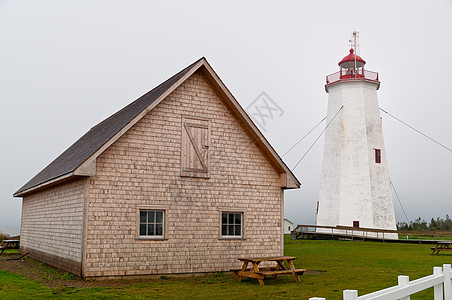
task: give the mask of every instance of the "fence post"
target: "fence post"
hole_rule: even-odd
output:
[[[356,290],[343,290],[343,300],[354,300],[358,298],[358,291]]]
[[[399,277],[398,275],[398,286],[401,287],[408,286],[409,284],[409,276],[400,275]],[[408,297],[401,298],[398,300],[410,300],[410,296],[406,296]]]
[[[434,286],[434,300],[443,300],[443,284],[439,284]],[[433,270],[433,275],[442,275],[443,273],[443,271],[441,267],[434,267]]]
[[[444,279],[444,292],[445,300],[452,300],[452,291],[451,272],[451,264],[445,264],[443,265]]]

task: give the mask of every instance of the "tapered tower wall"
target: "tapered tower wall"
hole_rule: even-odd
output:
[[[329,94],[328,111],[328,123],[332,121],[326,131],[321,183],[317,215],[317,225],[332,226],[353,226],[353,221],[359,221],[359,227],[383,229],[396,229],[393,204],[388,173],[377,95],[379,81],[355,80],[344,80],[325,87]],[[381,153],[381,162],[377,163],[375,159],[375,149],[379,149]],[[334,117],[342,106],[341,111]]]

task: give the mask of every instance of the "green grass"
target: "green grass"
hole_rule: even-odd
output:
[[[280,276],[275,280],[269,279],[265,280],[266,287],[260,287],[256,279],[245,279],[240,283],[236,282],[236,277],[228,272],[215,273],[204,276],[193,276],[186,278],[179,278],[175,276],[161,276],[158,280],[146,279],[130,284],[125,283],[112,287],[90,287],[78,288],[71,286],[70,282],[76,278],[66,278],[69,285],[51,288],[22,276],[0,270],[0,299],[58,298],[85,298],[98,299],[129,298],[140,299],[149,298],[182,299],[208,299],[215,298],[236,299],[248,297],[252,298],[275,299],[293,298],[304,299],[315,296],[330,299],[342,299],[342,289],[357,289],[360,295],[396,285],[398,275],[409,275],[411,280],[432,274],[433,267],[452,262],[452,254],[447,253],[431,256],[430,245],[332,241],[290,240],[286,236],[285,254],[299,257],[294,264],[298,268],[321,271],[315,274],[304,274],[301,278],[301,283],[296,283],[291,275]],[[415,300],[432,298],[433,291],[429,290],[410,297]],[[71,276],[61,271],[60,276]]]
[[[23,276],[14,274],[1,270],[0,271],[0,299],[16,299],[20,298],[24,299],[39,298],[43,297],[50,296],[52,291],[48,288],[37,282],[32,281]]]
[[[408,239],[417,240],[452,240],[452,232],[436,231],[429,231],[415,232],[405,231],[399,233],[399,239],[406,240],[408,235]]]

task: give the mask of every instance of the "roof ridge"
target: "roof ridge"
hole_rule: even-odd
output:
[[[117,133],[129,123],[160,96],[172,86],[199,62],[206,58],[202,57],[166,80],[151,90],[91,128],[75,142],[24,185],[14,194],[15,196],[29,189],[40,185],[60,177],[71,173],[100,148]]]

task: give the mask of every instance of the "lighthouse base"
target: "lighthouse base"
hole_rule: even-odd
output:
[[[379,229],[369,228],[361,228],[341,226],[332,227],[326,226],[316,227],[315,234],[322,235],[335,238],[350,239],[352,240],[357,239],[368,240],[366,239],[379,240],[398,240],[398,234],[396,230]]]

